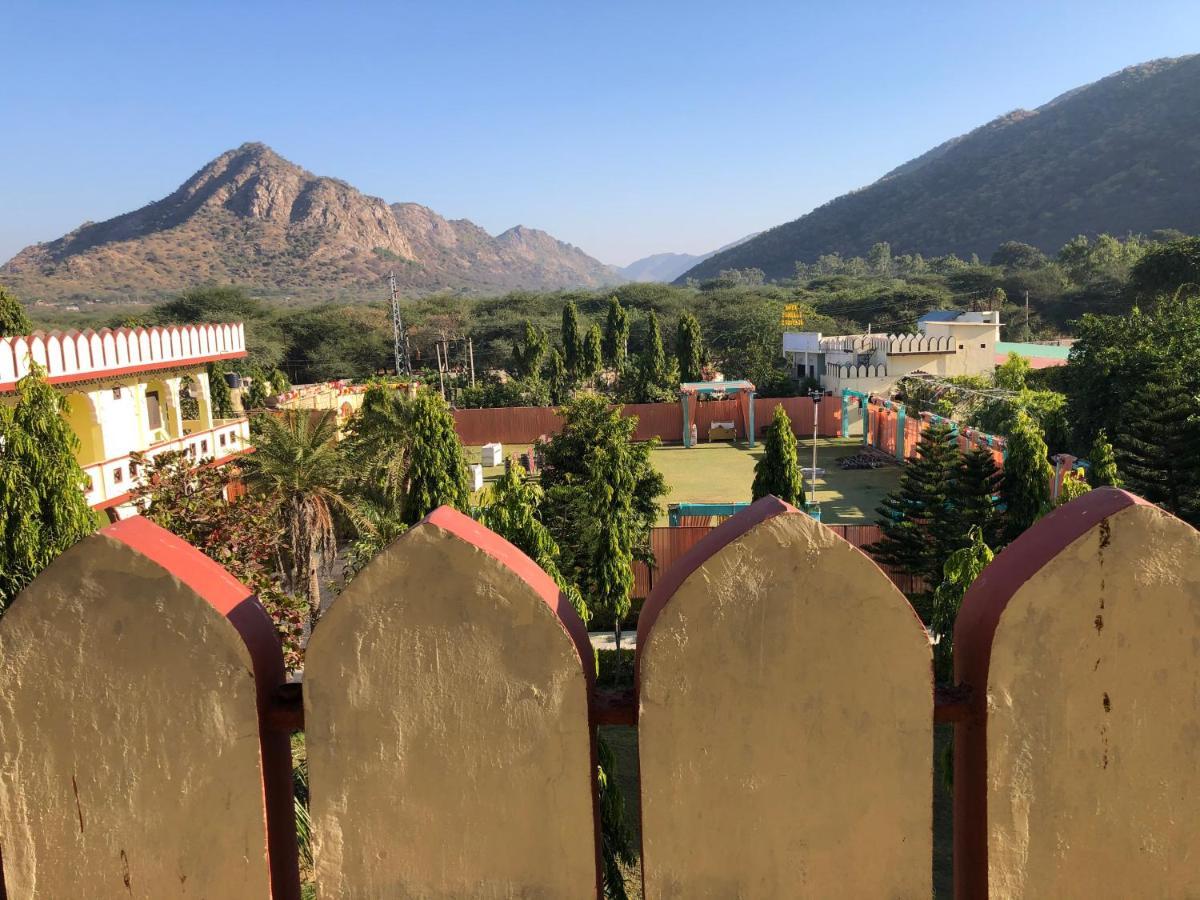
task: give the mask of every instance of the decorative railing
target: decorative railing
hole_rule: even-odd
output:
[[[951,336],[944,336],[916,334],[878,336],[871,339],[873,350],[891,355],[940,353],[956,353],[955,337]]]
[[[244,418],[214,420],[212,428],[203,429],[197,420],[184,420],[185,436],[156,443],[139,455],[146,461],[164,452],[184,451],[194,460],[213,459],[218,461],[245,452],[249,446],[250,436],[248,419]],[[124,501],[131,490],[140,483],[144,473],[136,469],[131,453],[81,467],[89,479],[86,496],[90,506],[101,508],[116,505]]]
[[[151,370],[189,366],[216,360],[243,357],[246,353],[243,323],[228,323],[107,329],[97,331],[39,332],[26,336],[0,338],[0,392],[13,389],[16,382],[30,372],[31,362],[41,366],[52,383],[66,383]]]
[[[845,365],[826,363],[826,375],[841,380],[884,378],[888,376],[887,366],[883,364],[874,365],[870,364],[858,365],[849,364]]]

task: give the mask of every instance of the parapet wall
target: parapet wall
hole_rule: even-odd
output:
[[[1121,490],[1098,489],[1055,511],[997,557],[966,596],[955,633],[957,699],[935,698],[929,638],[901,593],[869,559],[830,530],[772,497],[761,500],[711,531],[658,579],[639,622],[636,698],[596,690],[592,652],[581,623],[546,575],[511,545],[456,512],[441,508],[382,552],[332,605],[310,642],[302,711],[288,699],[278,641],[258,602],[214,562],[142,519],[129,519],[79,543],[46,569],[0,619],[0,836],[8,897],[299,897],[287,733],[306,728],[318,896],[596,897],[599,891],[594,736],[599,723],[633,723],[639,728],[645,897],[930,896],[933,723],[955,722],[955,896],[1191,896],[1200,894],[1200,769],[1196,761],[1200,673],[1200,533]]]

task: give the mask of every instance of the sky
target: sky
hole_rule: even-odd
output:
[[[543,229],[609,264],[623,265],[656,251],[702,253],[753,232],[789,221],[940,143],[1018,107],[1032,108],[1065,91],[1139,62],[1200,51],[1200,9],[1195,0],[1056,2],[705,2],[357,2],[89,2],[4,0],[0,7],[4,54],[0,107],[0,262],[28,244],[55,239],[87,220],[99,221],[163,197],[220,152],[256,140],[316,174],[340,177],[372,196],[422,203],[449,218],[470,218],[493,234],[517,224]]]

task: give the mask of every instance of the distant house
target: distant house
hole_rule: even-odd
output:
[[[150,458],[165,451],[184,451],[196,460],[212,459],[219,463],[245,451],[249,440],[248,420],[243,416],[221,419],[214,416],[206,364],[246,356],[243,324],[237,323],[44,333],[0,339],[0,403],[13,401],[18,380],[28,374],[34,361],[47,372],[47,380],[66,395],[68,421],[79,439],[78,460],[89,479],[87,499],[94,508],[106,510],[114,521],[134,512],[128,496],[142,474],[136,470],[130,455],[141,452]],[[184,378],[190,379],[186,397],[194,403],[194,418],[184,418]]]

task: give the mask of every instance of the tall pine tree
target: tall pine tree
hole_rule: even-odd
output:
[[[681,381],[686,382],[696,382],[701,380],[704,357],[704,351],[700,323],[690,311],[685,311],[678,321],[676,341],[676,349]]]
[[[583,335],[579,321],[577,307],[573,301],[568,301],[563,308],[562,315],[561,336],[564,362],[568,376],[572,381],[576,381],[580,378],[581,360],[583,349]]]
[[[1148,375],[1124,411],[1124,422],[1117,439],[1116,460],[1131,490],[1193,524],[1200,522],[1200,401],[1187,390],[1182,372],[1166,369],[1153,376]]]
[[[1023,409],[1018,409],[1008,433],[1006,444],[1007,450],[1001,482],[1001,496],[1006,507],[1005,515],[1008,540],[1013,540],[1051,509],[1051,481],[1053,469],[1048,459],[1048,449],[1041,430],[1036,421]]]
[[[590,381],[598,375],[602,367],[602,339],[600,329],[598,325],[593,324],[587,333],[584,339],[580,362],[580,377],[585,381]]]
[[[932,588],[941,582],[943,565],[952,552],[963,544],[965,537],[959,529],[958,515],[955,511],[956,483],[961,463],[961,456],[952,429],[945,424],[933,424],[922,432],[915,454],[904,465],[897,490],[887,496],[878,509],[882,537],[871,549],[876,559],[905,573],[922,578]]]
[[[518,377],[525,378],[539,375],[548,350],[548,342],[545,332],[532,324],[527,318],[524,323],[523,340],[515,343],[513,347],[513,359],[515,371]]]
[[[465,513],[468,509],[469,493],[466,465],[461,442],[456,432],[453,418],[443,398],[429,390],[422,390],[414,400],[408,414],[409,440],[409,456],[408,479],[404,516],[407,524],[414,524],[441,505],[449,505]]]
[[[633,393],[635,402],[643,403],[656,402],[667,402],[674,398],[678,385],[677,371],[674,366],[669,364],[664,349],[657,315],[652,309],[648,316],[646,341],[639,355]]]
[[[786,502],[804,509],[804,486],[798,463],[797,443],[788,414],[782,405],[776,405],[772,424],[768,427],[764,442],[764,453],[755,464],[755,474],[752,486],[752,498],[756,500],[771,494]]]
[[[63,415],[65,398],[44,380],[44,372],[37,367],[18,383],[16,406],[0,406],[0,610],[56,556],[95,529],[97,521],[86,500],[87,478],[75,458],[79,442]]]
[[[977,447],[962,455],[956,476],[953,494],[953,512],[955,519],[955,530],[962,535],[968,534],[972,528],[978,528],[983,542],[992,547],[997,546],[1001,538],[1001,525],[997,508],[997,501],[1000,488],[1000,473],[991,451],[987,448]]]
[[[619,372],[624,368],[628,351],[629,323],[627,314],[616,295],[610,297],[606,315],[603,337],[603,358],[606,365]]]

